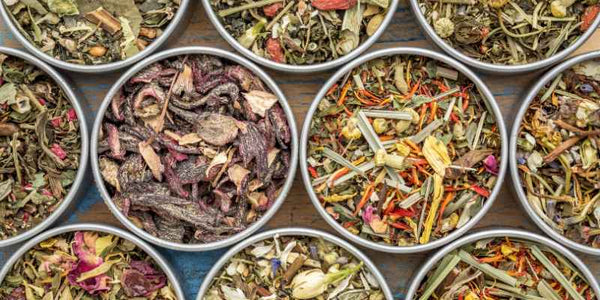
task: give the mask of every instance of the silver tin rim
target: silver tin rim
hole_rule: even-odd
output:
[[[58,68],[70,71],[84,73],[105,73],[121,69],[137,62],[149,55],[161,47],[175,31],[183,21],[189,6],[191,0],[181,0],[180,6],[174,17],[164,30],[162,35],[155,40],[144,49],[137,54],[124,60],[100,65],[84,65],[69,63],[55,58],[43,52],[24,37],[14,23],[12,16],[8,14],[7,8],[5,6],[4,2],[0,4],[0,13],[4,22],[11,32],[26,49],[28,51],[40,59]]]
[[[81,154],[79,158],[79,165],[75,179],[68,192],[56,210],[43,221],[34,227],[18,235],[5,240],[0,240],[0,248],[16,244],[31,238],[51,225],[61,216],[74,201],[79,191],[87,170],[88,159],[89,139],[86,116],[77,96],[77,89],[51,67],[39,59],[23,51],[19,50],[0,46],[0,53],[6,54],[20,58],[29,63],[37,67],[44,72],[55,81],[58,86],[63,90],[70,103],[76,112],[80,128],[80,132]]]
[[[468,65],[488,73],[499,74],[509,74],[529,72],[548,67],[560,62],[582,45],[597,30],[595,30],[600,24],[600,15],[596,17],[590,28],[580,36],[578,40],[570,46],[550,57],[533,63],[511,66],[513,65],[497,65],[483,62],[467,56],[455,49],[440,38],[432,27],[427,21],[418,4],[419,0],[410,0],[410,6],[420,26],[423,30],[427,37],[431,39],[437,46],[456,59]]]
[[[509,148],[510,172],[514,188],[517,194],[519,200],[524,209],[537,226],[543,230],[548,235],[562,244],[577,251],[592,255],[600,256],[600,249],[584,245],[573,241],[555,231],[539,217],[528,202],[526,195],[521,185],[516,156],[517,150],[517,139],[519,132],[519,128],[523,118],[530,104],[537,95],[540,90],[549,82],[561,73],[576,64],[592,59],[600,59],[600,50],[577,56],[566,61],[557,66],[545,74],[542,78],[538,79],[537,83],[530,89],[517,114],[512,128]]]
[[[130,230],[149,242],[162,247],[182,251],[209,251],[229,246],[238,242],[249,236],[264,225],[272,218],[283,203],[292,185],[296,171],[298,151],[298,135],[294,116],[285,96],[273,79],[256,65],[239,55],[220,49],[208,47],[183,47],[162,51],[145,59],[129,69],[118,80],[111,88],[104,99],[98,111],[93,127],[90,151],[92,170],[96,184],[104,201],[116,218]],[[176,243],[160,239],[135,226],[127,217],[122,214],[109,195],[101,175],[98,160],[98,134],[104,116],[112,98],[127,80],[144,68],[153,63],[171,57],[186,54],[203,54],[221,57],[245,67],[259,77],[279,99],[279,103],[285,112],[292,137],[289,174],[278,197],[269,210],[257,221],[241,232],[219,241],[203,244],[188,244]]]
[[[283,72],[296,73],[312,73],[325,71],[346,64],[358,56],[365,51],[375,43],[383,33],[390,23],[397,8],[399,0],[392,0],[385,17],[381,24],[375,33],[356,48],[348,54],[337,59],[322,63],[310,65],[294,65],[277,63],[257,55],[250,50],[242,46],[229,34],[220,21],[219,17],[213,9],[210,3],[211,0],[202,0],[203,7],[211,22],[223,39],[224,39],[236,50],[241,53],[246,57],[257,63],[269,68]]]
[[[118,236],[132,242],[153,258],[156,263],[167,276],[179,300],[180,299],[186,299],[177,277],[171,266],[161,254],[139,238],[124,230],[114,227],[102,224],[88,223],[81,223],[79,224],[74,224],[58,227],[44,232],[26,243],[17,250],[8,260],[0,271],[0,283],[2,283],[5,277],[10,271],[17,260],[34,246],[52,237],[65,233],[79,231],[93,231],[106,233]]]
[[[475,225],[488,212],[499,193],[506,173],[508,152],[508,140],[503,118],[500,110],[491,92],[479,77],[465,66],[454,59],[433,51],[419,48],[399,47],[380,50],[364,55],[343,67],[330,78],[321,89],[314,99],[307,113],[302,129],[300,145],[300,167],[305,188],[314,206],[325,221],[342,235],[348,239],[364,247],[383,252],[406,254],[428,251],[446,244],[462,235]],[[385,56],[405,54],[423,56],[443,62],[451,66],[475,83],[494,115],[502,139],[500,168],[495,185],[489,197],[477,214],[462,227],[454,231],[447,236],[427,244],[405,247],[385,245],[366,240],[351,233],[343,227],[329,215],[321,205],[311,185],[310,176],[307,169],[307,148],[308,134],[313,116],[318,106],[319,102],[325,95],[331,86],[354,68],[373,59]]]
[[[464,245],[488,238],[501,237],[510,237],[529,241],[547,246],[552,249],[557,251],[575,265],[584,276],[594,291],[596,295],[600,295],[600,288],[594,276],[584,263],[574,254],[566,248],[552,240],[541,235],[519,229],[509,228],[498,228],[494,229],[485,230],[470,234],[446,246],[431,257],[419,270],[412,280],[409,287],[406,300],[412,300],[414,297],[422,281],[430,270],[434,267],[434,265],[450,252]]]
[[[275,236],[307,236],[321,238],[343,248],[360,260],[367,266],[372,275],[376,278],[385,297],[389,300],[393,299],[392,293],[384,277],[378,269],[370,259],[358,249],[349,243],[338,237],[323,231],[313,229],[298,227],[292,227],[290,228],[283,228],[271,230],[255,235],[238,244],[225,253],[214,265],[204,279],[197,296],[197,300],[201,300],[204,295],[208,290],[212,281],[219,273],[225,265],[233,256],[247,247],[259,241],[269,239]]]

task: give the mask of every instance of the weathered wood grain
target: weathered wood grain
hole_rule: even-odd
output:
[[[336,233],[321,218],[311,203],[305,190],[298,171],[291,191],[285,203],[273,219],[268,223],[267,228],[298,226],[310,227]],[[283,90],[293,109],[298,127],[300,128],[307,110],[314,96],[332,72],[321,73],[313,75],[292,75],[271,71],[268,72],[274,78]],[[366,254],[379,266],[398,300],[402,298],[413,274],[428,257],[429,253],[410,255],[390,255],[367,250]],[[535,81],[540,72],[509,77],[482,76],[485,82],[490,88],[500,106],[508,129],[512,127],[513,117],[516,113],[528,86]],[[529,230],[538,233],[542,233],[523,211],[512,189],[508,176],[503,185],[502,191],[491,210],[475,228],[481,228],[493,226],[511,226]],[[210,267],[224,251],[214,251],[206,253],[183,253],[161,250],[180,274],[188,299],[195,299],[196,292],[203,278]],[[402,2],[392,22],[377,44],[369,50],[401,46],[419,47],[433,49],[433,45],[424,38],[406,3]],[[188,46],[211,46],[234,51],[218,34],[206,17],[202,8],[198,4],[192,14],[186,29],[180,37],[169,42],[167,47]],[[88,122],[91,125],[96,115],[95,111],[113,82],[118,78],[119,74],[102,75],[82,75],[61,72],[71,78],[85,97],[80,101],[89,109]],[[108,210],[91,181],[83,185],[87,191],[79,201],[77,208],[68,215],[66,222],[100,222],[121,226]],[[0,23],[0,45],[5,46],[22,48],[8,31],[4,25]],[[580,53],[600,49],[600,30],[577,52]],[[600,259],[581,254],[579,255],[593,271],[596,276],[600,279]],[[4,262],[10,252],[0,252],[0,265]]]

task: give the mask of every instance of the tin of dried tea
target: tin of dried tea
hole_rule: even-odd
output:
[[[429,37],[439,46],[456,58],[470,65],[488,72],[505,74],[517,72],[527,72],[543,68],[558,63],[585,42],[593,33],[600,22],[598,15],[600,7],[597,0],[576,1],[568,0],[549,0],[533,2],[525,1],[493,0],[488,1],[470,0],[411,0],[411,6],[418,20]]]
[[[600,255],[600,162],[598,153],[600,145],[600,52],[593,52],[572,59],[560,65],[547,74],[530,92],[515,122],[514,133],[515,140],[511,141],[511,167],[515,177],[513,179],[520,199],[529,214],[543,230],[564,244],[584,252],[596,255]]]
[[[339,71],[324,87],[314,101],[303,129],[301,161],[307,161],[303,166],[305,184],[313,202],[327,221],[346,236],[368,247],[387,252],[411,252],[427,250],[453,239],[469,228],[486,212],[499,189],[504,170],[506,153],[506,137],[501,117],[492,97],[480,81],[460,64],[443,56],[411,48],[398,48],[373,53]]]
[[[0,9],[8,26],[22,43],[37,56],[58,67],[79,72],[104,72],[116,70],[143,58],[145,54],[155,50],[174,32],[175,27],[181,22],[190,0],[147,0],[143,1],[125,0],[99,0],[95,1],[75,0],[56,0],[50,1],[28,0],[5,0]]]
[[[290,299],[365,299],[374,300],[393,299],[392,294],[382,275],[368,258],[357,249],[341,239],[327,233],[315,230],[302,228],[282,228],[265,232],[254,236],[237,245],[225,254],[210,271],[197,296],[197,300],[210,299]]]
[[[299,0],[264,0],[247,2],[243,1],[204,0],[208,15],[223,37],[235,48],[248,57],[268,67],[287,72],[313,72],[326,70],[347,62],[372,45],[390,22],[398,2],[397,0],[370,0],[366,1],[346,0]]]
[[[281,93],[270,79],[255,66],[235,55],[216,49],[191,47],[167,51],[146,60],[135,69],[124,75],[107,97],[95,126],[93,151],[95,174],[105,199],[117,217],[136,232],[154,243],[181,250],[207,250],[225,246],[258,229],[278,208],[290,187],[295,167],[295,130],[290,110]]]
[[[68,206],[74,197],[83,178],[83,170],[87,163],[87,130],[81,109],[76,101],[75,94],[61,76],[45,64],[29,55],[17,50],[0,48],[0,245],[3,246],[19,242],[34,235],[55,221]]]
[[[594,276],[582,261],[570,251],[548,238],[522,230],[507,228],[499,228],[480,231],[464,237],[445,247],[428,260],[416,274],[407,292],[407,300],[424,299],[577,299],[597,299],[600,290]]]
[[[18,250],[9,260],[0,272],[0,298],[9,300],[26,299],[139,299],[170,300],[184,299],[182,290],[173,272],[162,256],[156,251],[131,234],[120,229],[104,225],[84,223],[65,226],[49,230],[36,237]]]

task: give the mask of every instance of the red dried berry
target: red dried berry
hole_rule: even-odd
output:
[[[325,10],[323,11],[332,10],[346,10],[353,7],[357,2],[357,0],[312,0],[311,3],[312,6],[320,10]]]
[[[268,17],[272,17],[276,16],[277,12],[282,8],[283,8],[283,4],[280,2],[270,5],[266,6],[263,9],[264,14]]]
[[[267,52],[269,55],[270,59],[276,62],[280,63],[284,63],[285,61],[283,51],[280,44],[278,40],[271,38],[269,38],[266,43],[266,48]]]
[[[38,102],[43,106],[45,106],[46,102],[46,100],[42,98],[38,98]]]

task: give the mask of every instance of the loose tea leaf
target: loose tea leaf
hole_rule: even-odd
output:
[[[255,222],[268,210],[277,198],[289,172],[291,136],[287,118],[275,94],[266,88],[260,78],[241,66],[214,56],[191,55],[170,58],[151,65],[131,78],[112,99],[110,109],[105,114],[99,139],[99,163],[104,182],[114,202],[131,221],[151,234],[168,241],[187,244],[212,242],[226,238],[242,231]]]
[[[308,140],[308,170],[311,176],[313,189],[326,211],[347,230],[367,240],[399,246],[425,244],[441,238],[466,224],[478,211],[489,196],[496,183],[500,160],[500,136],[492,114],[488,112],[486,101],[469,79],[440,62],[423,57],[401,55],[374,59],[356,68],[332,87],[320,102],[312,120]]]
[[[36,245],[17,260],[0,285],[0,299],[25,299],[29,300],[44,299],[134,299],[173,300],[178,299],[167,277],[151,257],[131,242],[110,234],[90,231],[79,231],[55,236]]]
[[[225,29],[244,47],[249,49],[257,55],[279,63],[294,65],[307,65],[323,63],[336,59],[349,53],[361,44],[379,28],[388,10],[390,0],[372,1],[342,0],[331,1],[327,0],[277,0],[245,1],[211,0],[212,9],[217,12]]]
[[[583,62],[565,71],[542,89],[530,104],[520,124],[517,142],[517,163],[523,188],[530,203],[541,218],[557,232],[578,243],[595,248],[600,248],[600,162],[598,153],[600,146],[600,60],[595,59]]]
[[[81,154],[81,145],[79,123],[76,113],[64,92],[53,79],[36,67],[19,58],[0,54],[0,240],[7,239],[29,230],[43,221],[57,209],[68,192],[75,178]]]
[[[52,57],[70,63],[88,65],[97,65],[120,61],[132,56],[143,50],[159,36],[173,18],[179,8],[180,0],[147,0],[143,1],[131,0],[49,0],[45,1],[31,0],[23,0],[9,1],[5,0],[2,4],[11,15],[13,21],[23,35],[35,46]]]
[[[600,5],[597,0],[574,1],[570,0],[519,1],[503,0],[419,0],[419,6],[428,23],[432,26],[438,36],[451,47],[465,55],[482,62],[500,65],[519,65],[532,63],[549,58],[575,43],[584,32],[588,30],[600,10]]]
[[[275,236],[274,238],[261,241],[245,248],[231,258],[212,281],[208,290],[203,299],[208,300],[235,299],[356,299],[383,300],[385,297],[376,278],[364,267],[364,263],[342,248],[336,245],[318,238],[298,236]]]
[[[420,300],[431,299],[480,299],[481,295],[487,299],[529,299],[533,300],[552,299],[598,299],[586,278],[565,258],[556,252],[546,247],[527,241],[505,237],[480,240],[472,244],[466,245],[450,253],[434,266],[422,281],[415,298]]]

